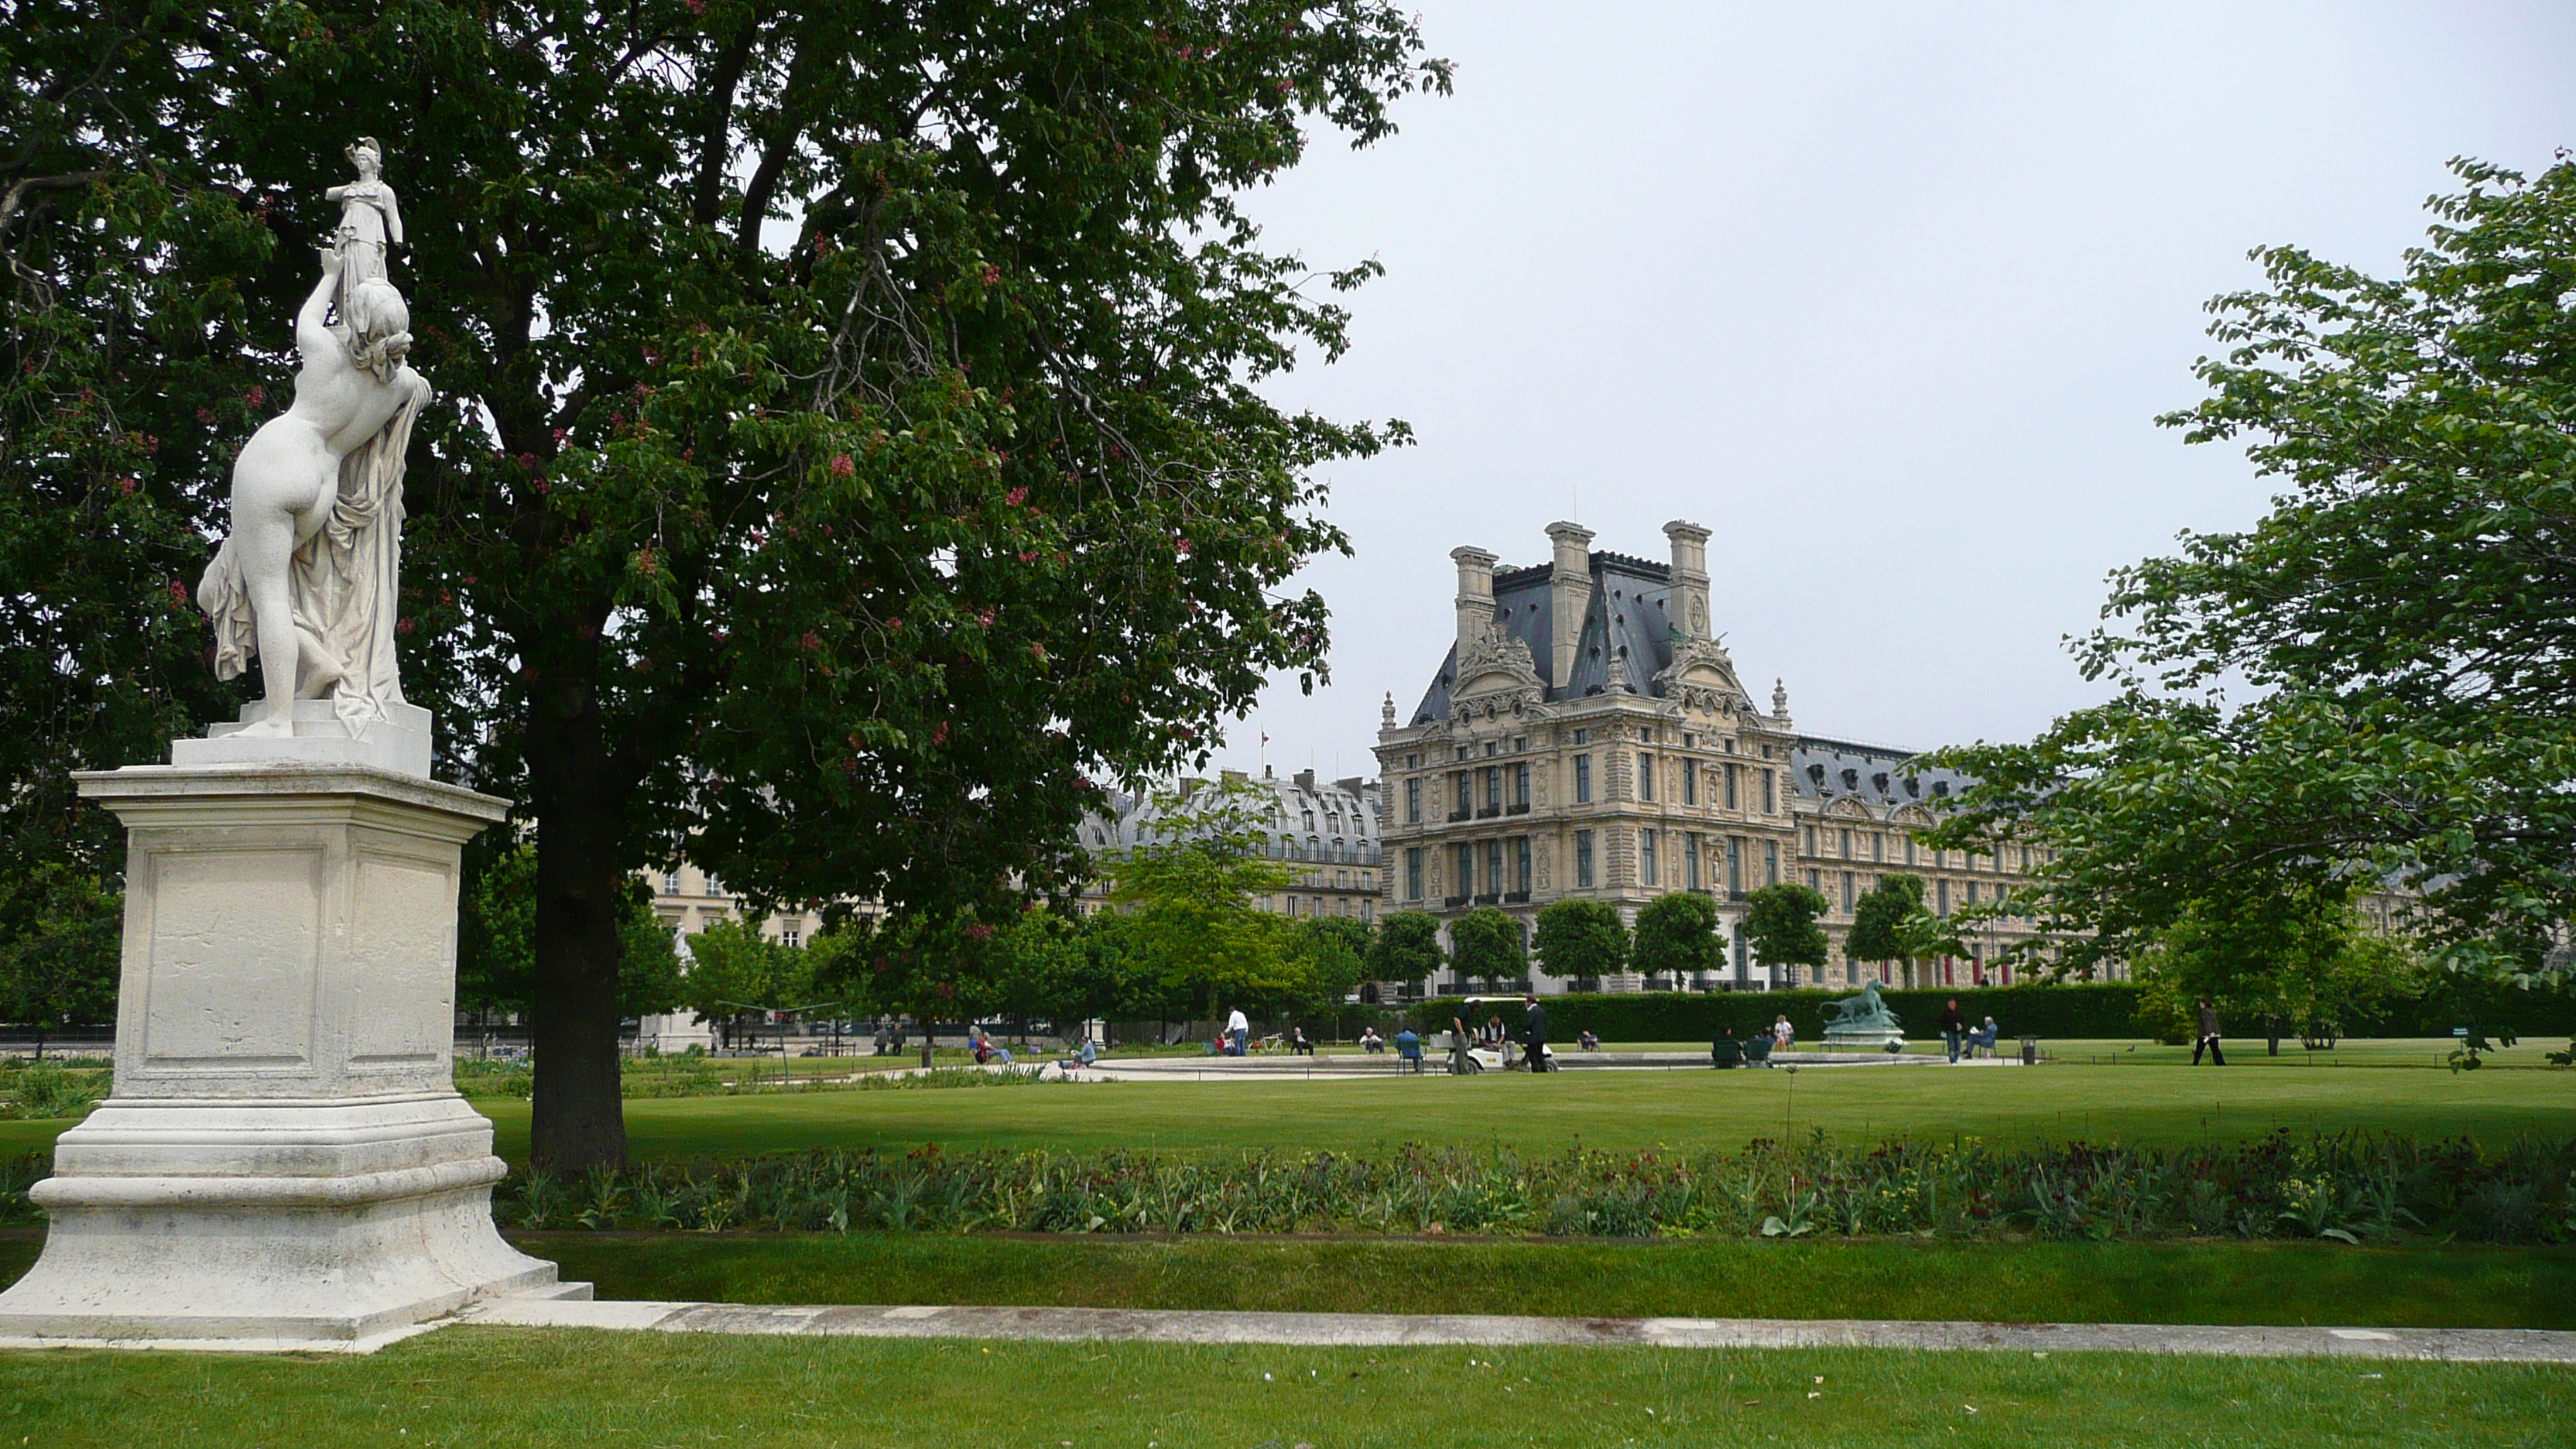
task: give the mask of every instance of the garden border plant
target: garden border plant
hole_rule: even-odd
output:
[[[1757,1141],[1743,1151],[1610,1153],[1577,1148],[1551,1157],[1409,1144],[1384,1155],[1249,1153],[1188,1158],[1137,1152],[943,1152],[934,1145],[902,1155],[827,1150],[583,1174],[514,1173],[495,1194],[496,1218],[526,1229],[1012,1232],[1139,1234],[1470,1234],[1615,1238],[1682,1236],[2095,1240],[2324,1239],[2356,1244],[2424,1237],[2508,1244],[2576,1242],[2576,1139],[2521,1138],[2491,1152],[2466,1139],[2434,1142],[2356,1132],[2296,1138],[2285,1131],[2239,1143],[2150,1148],[2074,1143],[1997,1150],[1972,1139],[1849,1148],[1818,1132],[1797,1143]]]

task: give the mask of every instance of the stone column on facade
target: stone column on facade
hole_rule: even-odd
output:
[[[1462,660],[1495,621],[1496,607],[1493,591],[1493,578],[1497,555],[1469,545],[1452,550],[1451,557],[1457,566],[1456,625],[1455,644]]]
[[[1676,520],[1663,525],[1670,546],[1672,605],[1669,618],[1693,640],[1709,638],[1709,577],[1706,567],[1706,544],[1711,531],[1697,524]]]
[[[1553,552],[1550,582],[1551,656],[1547,662],[1549,687],[1562,691],[1570,686],[1578,658],[1580,637],[1592,590],[1589,546],[1595,535],[1577,524],[1561,521],[1547,526]]]

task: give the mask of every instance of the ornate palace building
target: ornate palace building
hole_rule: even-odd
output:
[[[1726,968],[1692,981],[1569,981],[1538,970],[1528,982],[1442,984],[1507,989],[1728,989],[1847,984],[1889,971],[1847,960],[1841,946],[1856,902],[1886,873],[1916,874],[1940,914],[1999,897],[2032,862],[2018,845],[1996,855],[1932,850],[1916,840],[1959,778],[1914,764],[1914,752],[1800,733],[1777,681],[1763,712],[1710,629],[1704,527],[1670,522],[1668,563],[1591,550],[1592,533],[1567,522],[1550,526],[1551,562],[1498,569],[1496,555],[1469,546],[1452,552],[1458,571],[1455,644],[1408,720],[1387,699],[1379,739],[1388,911],[1414,909],[1448,918],[1490,905],[1528,921],[1547,903],[1570,896],[1609,901],[1630,921],[1655,896],[1689,889],[1714,896],[1727,942]],[[1746,949],[1739,930],[1746,893],[1783,880],[1801,880],[1826,896],[1833,959],[1821,970],[1763,964]],[[2010,922],[1978,926],[1968,957],[1926,964],[1927,985],[2007,981],[2008,969],[1985,964],[2029,932]]]

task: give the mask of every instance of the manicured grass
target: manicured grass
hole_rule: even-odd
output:
[[[1346,1312],[1520,1313],[1554,1315],[1951,1319],[2362,1326],[2576,1328],[2576,1250],[2444,1247],[2357,1248],[2309,1243],[2132,1244],[1687,1241],[1648,1243],[1195,1238],[1156,1240],[929,1235],[606,1234],[559,1232],[512,1235],[523,1250],[559,1262],[566,1278],[593,1281],[601,1298],[781,1303],[977,1304]]]
[[[369,1358],[331,1360],[109,1353],[0,1355],[0,1441],[63,1449],[169,1443],[240,1445],[844,1446],[1292,1446],[1537,1445],[1541,1446],[1882,1445],[2556,1445],[2576,1376],[2563,1368],[2418,1363],[1821,1350],[1726,1352],[1649,1349],[1369,1349],[726,1337],[459,1328],[403,1342]]]
[[[909,1150],[929,1141],[951,1148],[1376,1149],[1408,1141],[1514,1147],[1548,1153],[1576,1143],[1619,1151],[1668,1146],[1721,1147],[1822,1127],[1842,1141],[1977,1136],[1996,1143],[2041,1139],[2173,1143],[2291,1131],[2381,1130],[2435,1140],[2466,1135],[2497,1144],[2519,1134],[2576,1134],[2576,1074],[2552,1071],[2343,1070],[2250,1064],[2198,1071],[2065,1063],[2032,1069],[1944,1067],[1522,1074],[1345,1081],[1134,1082],[965,1091],[833,1092],[634,1100],[625,1104],[632,1153],[639,1158],[702,1158],[821,1146]],[[523,1101],[481,1100],[505,1158],[525,1160],[528,1106]],[[0,1155],[45,1150],[68,1122],[0,1122]]]
[[[1507,1143],[1528,1152],[1554,1152],[1577,1142],[1617,1151],[1671,1145],[1730,1147],[1822,1126],[1839,1139],[1868,1142],[1891,1136],[2163,1142],[2353,1128],[2435,1138],[2576,1132],[2576,1078],[2556,1074],[2274,1070],[2185,1072],[2054,1065],[2037,1069],[1862,1068],[1780,1071],[1509,1074],[1376,1080],[1048,1085],[1006,1090],[849,1093],[632,1101],[626,1111],[633,1151],[640,1157],[687,1158],[828,1145],[909,1150],[932,1140],[946,1147],[1363,1150],[1412,1141],[1460,1144]],[[526,1142],[525,1104],[489,1102],[504,1157],[520,1161]]]

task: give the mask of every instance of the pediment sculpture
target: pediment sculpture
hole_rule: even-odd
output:
[[[1512,696],[1527,704],[1536,704],[1543,698],[1544,684],[1535,668],[1533,655],[1528,644],[1497,622],[1490,622],[1460,648],[1454,677],[1458,682],[1451,694],[1459,701],[1497,694]]]
[[[1655,675],[1654,683],[1661,696],[1681,704],[1685,708],[1730,715],[1751,706],[1737,676],[1729,652],[1715,640],[1701,638],[1675,641],[1671,663]]]

